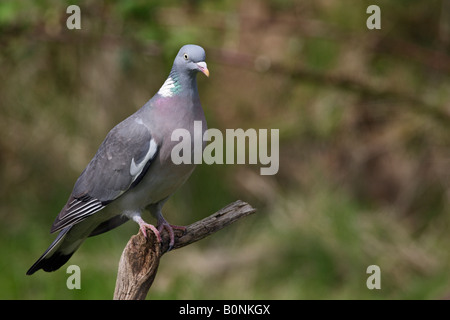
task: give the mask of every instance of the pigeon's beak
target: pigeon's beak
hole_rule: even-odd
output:
[[[206,62],[198,62],[197,65],[202,73],[205,74],[208,78],[209,76],[209,70],[208,70]]]

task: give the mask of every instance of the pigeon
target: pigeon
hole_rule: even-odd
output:
[[[171,140],[172,132],[177,129],[189,130],[192,138],[194,130],[194,122],[201,121],[203,134],[207,128],[205,116],[200,103],[196,77],[197,73],[201,72],[209,78],[209,72],[205,59],[205,50],[201,47],[193,44],[183,46],[178,52],[169,75],[160,89],[149,101],[136,112],[115,126],[107,135],[93,158],[78,178],[66,203],[52,225],[51,232],[60,232],[46,251],[31,267],[26,274],[30,275],[41,269],[48,272],[57,270],[66,263],[86,238],[104,233],[121,225],[129,220],[134,220],[145,237],[147,228],[153,230],[161,244],[160,233],[165,229],[170,237],[169,249],[174,245],[174,229],[185,229],[185,227],[175,226],[168,223],[162,215],[162,207],[170,197],[188,178],[195,168],[195,164],[174,164],[171,158],[172,148],[179,142]],[[141,216],[146,209],[156,218],[157,227],[145,222]]]

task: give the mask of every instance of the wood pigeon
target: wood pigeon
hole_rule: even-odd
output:
[[[185,45],[179,51],[175,59],[169,76],[157,93],[139,110],[114,127],[108,134],[95,155],[79,177],[67,202],[55,220],[51,228],[51,233],[59,231],[58,236],[44,253],[27,272],[28,276],[40,269],[48,272],[56,270],[66,263],[87,237],[101,234],[121,225],[130,219],[138,223],[142,232],[146,236],[146,228],[152,229],[161,241],[160,233],[165,228],[170,236],[169,249],[174,245],[173,228],[185,228],[171,225],[162,216],[162,207],[168,199],[188,178],[195,168],[194,164],[174,164],[171,158],[171,150],[178,142],[171,139],[172,132],[176,129],[187,129],[193,137],[194,121],[201,121],[203,134],[207,127],[197,88],[196,75],[199,71],[209,77],[204,48],[196,45]],[[157,228],[143,220],[140,214],[147,208],[157,220]]]

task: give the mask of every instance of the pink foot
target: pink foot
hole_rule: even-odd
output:
[[[133,218],[139,225],[141,231],[145,238],[147,238],[147,229],[148,229],[152,230],[155,234],[159,243],[163,242],[162,241],[161,236],[159,231],[156,227],[151,224],[146,223],[141,217],[137,216],[134,218]]]
[[[162,241],[159,230],[156,228],[151,224],[150,224],[145,223],[140,225],[140,229],[146,239],[147,237],[147,229],[148,229],[152,230],[155,234],[157,238],[158,242],[160,242],[161,244]]]
[[[174,229],[176,230],[180,230],[185,231],[187,227],[181,226],[172,225],[168,223],[164,219],[158,226],[158,230],[160,234],[164,228],[165,229],[166,229],[169,234],[169,237],[170,239],[168,251],[169,251],[173,248],[174,244]]]

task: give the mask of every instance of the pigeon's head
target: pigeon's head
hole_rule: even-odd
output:
[[[175,59],[174,64],[178,70],[186,71],[189,73],[196,73],[199,71],[209,77],[209,71],[206,64],[205,59],[206,58],[204,49],[199,46],[190,44],[188,45],[184,45],[179,51]]]

